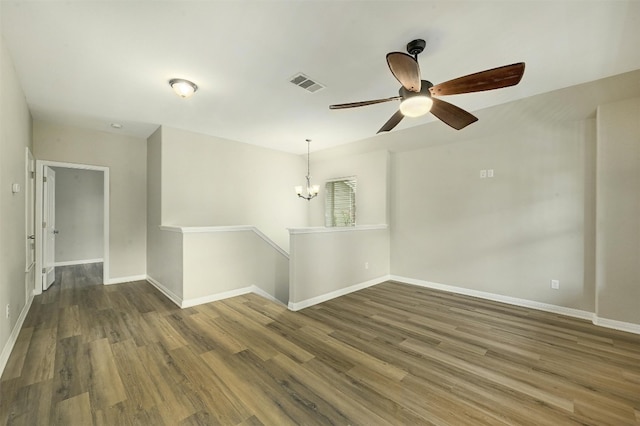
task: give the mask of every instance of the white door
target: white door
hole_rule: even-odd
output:
[[[48,289],[55,280],[55,239],[57,232],[55,228],[55,171],[51,168],[45,165],[44,169],[43,194],[43,263],[43,281],[42,285],[44,290]]]
[[[26,265],[25,272],[29,272],[34,265],[35,261],[35,161],[31,152],[27,147],[26,154],[26,188],[25,195],[26,199],[25,203],[26,219]]]

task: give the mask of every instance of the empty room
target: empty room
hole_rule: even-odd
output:
[[[334,0],[148,1],[59,1],[1,0],[0,17],[0,425],[640,425],[640,2],[635,0],[367,1]]]

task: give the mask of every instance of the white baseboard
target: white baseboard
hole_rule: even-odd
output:
[[[8,361],[10,355],[14,347],[21,329],[25,320],[29,310],[33,301],[34,295],[32,291],[30,295],[17,320],[7,342],[6,343],[0,355],[0,377],[3,373],[5,368]]]
[[[108,285],[117,284],[138,281],[143,281],[148,279],[147,275],[136,275],[134,276],[120,277],[107,279],[109,280],[103,284]]]
[[[105,259],[99,258],[101,259],[92,259],[78,260],[70,261],[54,262],[54,266],[68,266],[85,264],[98,263],[103,263]]]
[[[392,275],[391,280],[413,285],[459,294],[505,303],[512,305],[535,309],[582,319],[593,320],[593,313],[586,311],[570,308],[539,302],[507,296],[481,291],[415,279]]]
[[[182,298],[171,291],[158,281],[151,277],[147,275],[146,280],[162,293],[168,298],[175,304],[179,307],[183,308],[182,303],[183,303]]]
[[[591,321],[596,325],[604,327],[637,334],[640,334],[640,324],[628,323],[599,317],[591,312],[555,305],[459,287],[410,278],[393,275],[386,275],[381,277],[295,303],[289,301],[288,310],[297,311],[359,290],[390,280],[423,287],[509,304],[558,314]],[[133,281],[145,279],[149,282],[180,308],[185,308],[238,296],[249,293],[253,293],[277,303],[283,304],[273,296],[255,285],[192,299],[182,299],[151,276],[140,278],[136,277]]]
[[[387,281],[391,279],[389,275],[385,275],[368,281],[337,290],[299,302],[293,302],[289,301],[288,308],[293,311],[297,311],[338,297]]]
[[[640,324],[631,323],[614,320],[599,317],[594,313],[593,322],[594,324],[599,326],[637,334],[640,334]]]
[[[252,292],[275,303],[285,306],[287,305],[281,301],[277,299],[272,295],[257,286],[253,285],[255,286],[252,286]]]
[[[209,295],[201,297],[183,300],[181,307],[185,308],[212,302],[221,300],[242,295],[253,292],[253,286],[248,286],[250,287],[246,287],[232,290]]]
[[[453,286],[399,276],[391,275],[390,280],[399,282],[443,291],[471,296],[493,301],[559,314],[567,316],[591,321],[595,325],[633,333],[640,334],[640,324],[636,324],[607,319],[598,317],[595,313],[582,310],[555,305],[523,299]]]
[[[180,308],[186,308],[212,302],[226,299],[250,293],[253,293],[277,303],[284,304],[265,291],[255,285],[218,293],[196,298],[184,299],[171,291],[157,280],[149,276],[146,276],[146,280],[154,286]]]

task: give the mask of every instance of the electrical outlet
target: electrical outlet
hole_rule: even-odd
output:
[[[551,288],[553,289],[557,289],[555,290],[559,289],[559,280],[551,280]]]
[[[364,266],[366,270],[367,269],[368,271],[369,267],[369,262],[365,262]]]
[[[489,178],[493,178],[494,176],[494,170],[492,169],[488,169],[487,172],[487,177]]]
[[[487,170],[481,170],[480,173],[480,178],[482,179],[487,177]]]

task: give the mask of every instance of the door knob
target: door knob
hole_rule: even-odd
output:
[[[30,235],[29,234],[28,239],[35,240],[35,235]]]
[[[60,232],[57,230],[53,230],[53,234],[57,234]]]

